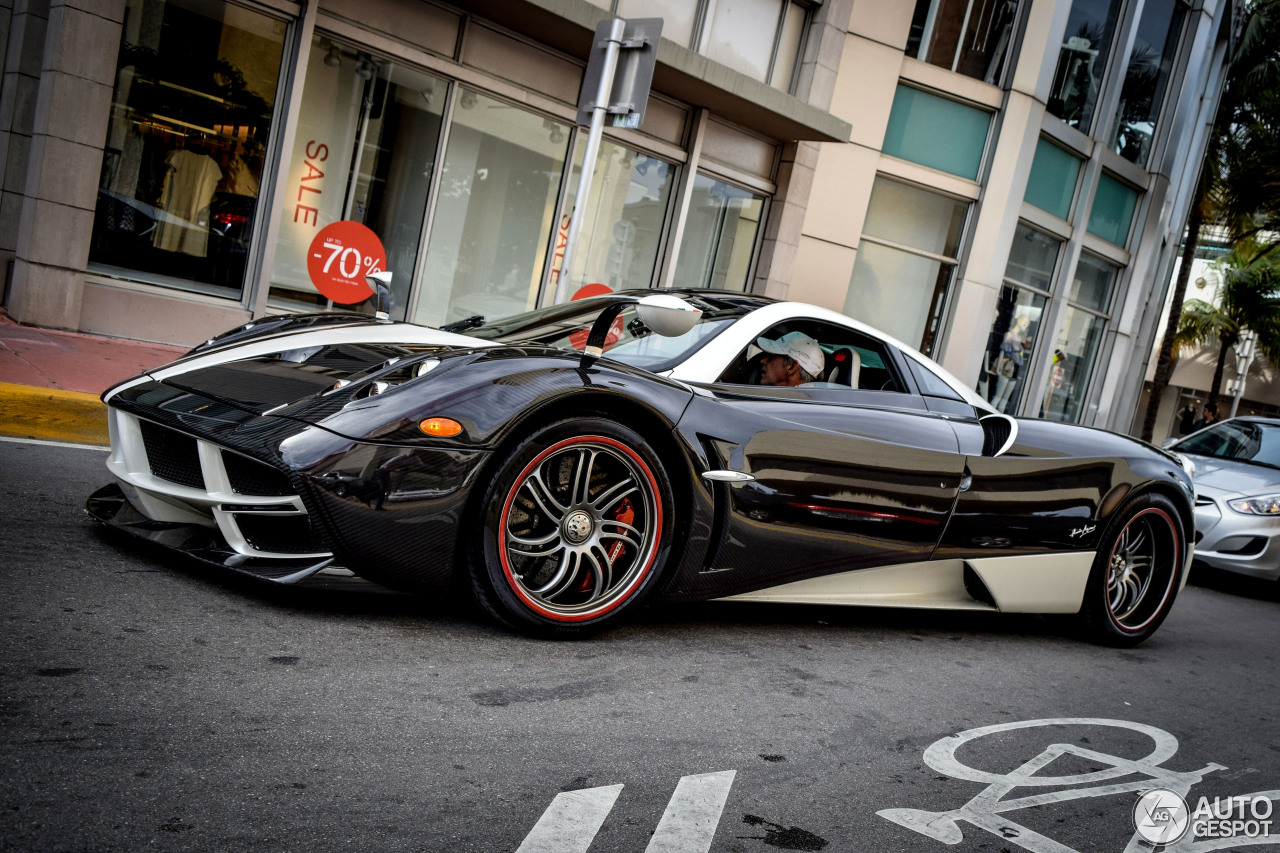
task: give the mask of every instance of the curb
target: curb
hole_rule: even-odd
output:
[[[0,382],[0,435],[102,445],[109,445],[106,405],[94,394],[12,384]]]

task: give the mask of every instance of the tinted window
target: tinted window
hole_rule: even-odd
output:
[[[1232,420],[1213,426],[1172,446],[1177,452],[1246,462],[1280,469],[1280,426],[1256,422]]]
[[[907,362],[923,395],[963,401],[963,398],[949,385],[930,370],[912,358],[908,357]]]

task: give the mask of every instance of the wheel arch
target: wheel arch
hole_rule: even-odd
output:
[[[673,542],[684,540],[688,527],[689,509],[693,500],[689,478],[686,473],[689,469],[675,434],[675,424],[659,412],[630,397],[604,391],[579,388],[545,401],[527,410],[511,420],[493,446],[489,459],[479,473],[477,482],[485,482],[495,475],[509,454],[529,435],[553,423],[581,418],[595,417],[615,421],[640,433],[651,446],[666,469],[672,487],[673,517],[675,524]],[[463,525],[475,524],[483,515],[483,487],[472,491],[465,507]],[[679,560],[668,560],[661,577],[654,579],[659,588],[679,564]],[[458,561],[455,572],[462,571],[462,562]]]

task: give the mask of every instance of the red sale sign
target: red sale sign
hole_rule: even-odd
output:
[[[384,270],[386,265],[385,249],[377,235],[362,223],[344,220],[330,224],[317,233],[308,248],[307,267],[309,276],[316,289],[324,296],[339,304],[355,304],[368,298],[373,292],[365,280],[366,275]]]

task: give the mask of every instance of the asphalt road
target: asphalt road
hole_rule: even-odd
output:
[[[1154,640],[1132,651],[1087,645],[1061,620],[982,614],[726,604],[652,608],[638,621],[582,643],[533,642],[496,629],[459,604],[356,588],[272,588],[220,575],[130,543],[94,526],[80,509],[86,494],[107,480],[103,451],[0,441],[0,673],[0,851],[198,850],[419,851],[645,851],[763,851],[1124,850],[1134,836],[1136,790],[1190,785],[1191,800],[1280,789],[1280,727],[1277,723],[1280,593],[1223,576],[1195,577]],[[1048,805],[1009,801],[1065,791]],[[1019,725],[1030,720],[1090,719],[1091,723]],[[1007,729],[970,737],[961,733],[1003,724]],[[930,767],[923,753],[941,740]],[[1083,786],[1053,781],[1083,775]]]

